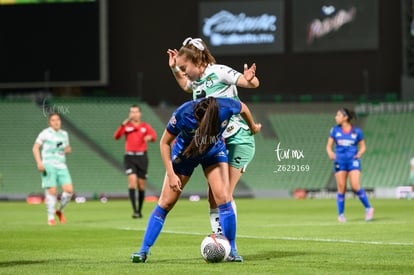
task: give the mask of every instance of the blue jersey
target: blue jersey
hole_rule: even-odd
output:
[[[353,160],[358,151],[358,143],[365,138],[364,137],[361,129],[354,127],[353,126],[349,132],[344,132],[339,125],[332,128],[330,132],[330,137],[334,139],[335,143],[336,162],[347,162]]]
[[[173,114],[166,127],[167,131],[176,136],[173,151],[178,152],[183,152],[185,149],[191,142],[194,137],[196,130],[198,127],[198,123],[194,115],[194,106],[203,99],[198,99],[193,101],[189,101],[181,105]],[[239,101],[229,98],[216,98],[219,108],[219,112],[220,130],[216,137],[195,137],[199,138],[199,142],[210,142],[213,146],[206,154],[215,153],[210,151],[215,148],[221,148],[221,146],[225,146],[222,135],[228,124],[230,118],[235,114],[239,114],[241,110],[241,104]]]

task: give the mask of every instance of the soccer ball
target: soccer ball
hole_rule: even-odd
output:
[[[210,234],[203,239],[200,247],[201,251],[201,255],[206,262],[210,263],[214,263],[221,262],[229,256],[231,249],[230,244],[228,240],[224,235],[220,234]]]

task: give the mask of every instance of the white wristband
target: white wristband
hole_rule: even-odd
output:
[[[170,69],[175,73],[180,71],[179,67],[177,66],[173,67]]]

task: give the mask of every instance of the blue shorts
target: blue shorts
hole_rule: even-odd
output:
[[[180,154],[174,153],[174,148],[172,155],[172,161],[174,172],[181,175],[187,176],[191,176],[195,168],[201,163],[204,171],[208,167],[215,164],[222,162],[228,162],[228,157],[226,153],[226,149],[224,145],[217,148],[213,147],[214,149],[210,150],[208,154],[199,157],[193,158],[187,158]]]
[[[351,159],[353,160],[345,161],[340,161],[342,162],[335,161],[333,171],[335,172],[344,171],[361,170],[361,164],[360,159]]]

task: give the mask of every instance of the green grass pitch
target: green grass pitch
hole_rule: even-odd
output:
[[[246,260],[242,263],[227,263],[207,264],[200,256],[200,242],[210,231],[207,201],[191,202],[186,199],[180,200],[168,216],[164,227],[145,264],[130,263],[130,255],[139,249],[149,215],[156,202],[145,202],[143,219],[132,219],[129,200],[110,200],[106,203],[91,200],[81,204],[71,202],[65,210],[67,223],[51,227],[47,225],[45,204],[29,205],[24,202],[0,202],[0,274],[189,274],[374,274],[414,274],[414,201],[402,199],[370,199],[375,210],[375,219],[368,223],[364,221],[364,209],[356,198],[346,198],[346,211],[347,223],[339,224],[336,220],[336,205],[334,199],[309,199],[305,200],[283,199],[237,199],[238,218],[237,243],[239,252]]]

